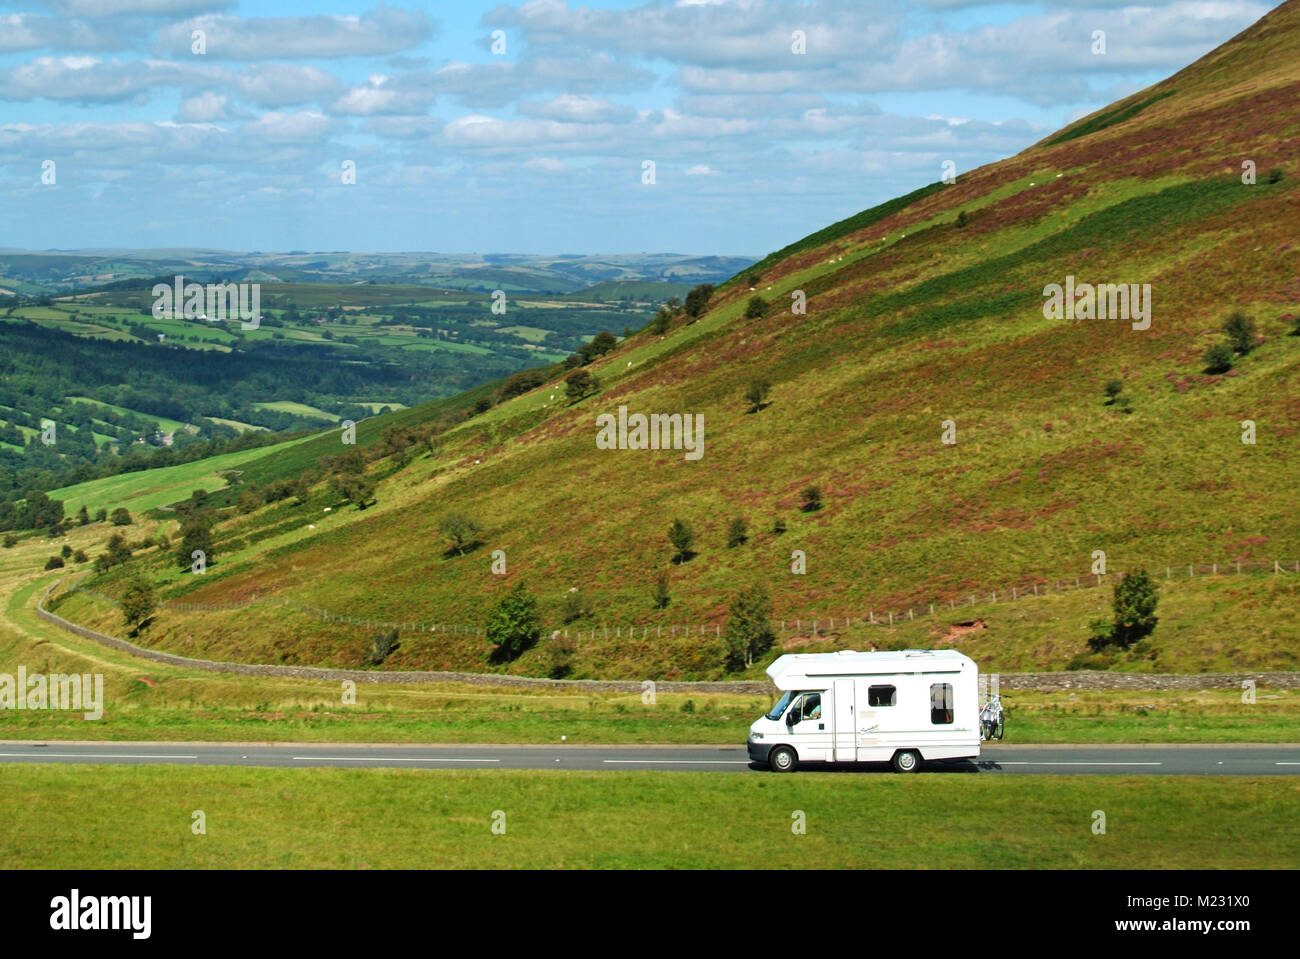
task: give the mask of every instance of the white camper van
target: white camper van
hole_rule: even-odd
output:
[[[800,763],[833,762],[891,762],[897,772],[915,772],[923,760],[975,758],[980,752],[977,664],[956,650],[905,650],[874,652],[845,651],[781,656],[766,671],[783,695],[772,711],[752,724],[747,746],[751,761],[766,764],[772,771],[789,772]]]

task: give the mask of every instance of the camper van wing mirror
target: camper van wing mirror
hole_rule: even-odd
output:
[[[785,724],[792,727],[798,720],[798,707],[789,710],[785,717]]]

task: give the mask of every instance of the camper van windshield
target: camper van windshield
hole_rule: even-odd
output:
[[[771,720],[776,720],[780,719],[795,693],[792,691],[787,691],[773,708],[771,712],[766,717]]]

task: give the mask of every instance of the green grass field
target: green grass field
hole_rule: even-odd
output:
[[[113,509],[123,505],[133,514],[153,509],[188,497],[192,490],[201,487],[209,491],[220,489],[227,485],[219,471],[239,469],[245,464],[266,455],[266,448],[254,448],[169,467],[127,473],[51,491],[50,497],[64,501],[66,515],[75,515],[83,504],[92,514],[99,508]],[[282,447],[293,447],[303,439],[285,441]]]
[[[11,868],[871,868],[1293,869],[1300,864],[1300,790],[1287,778],[1016,776],[805,774],[789,777],[719,773],[346,770],[0,765],[0,860]],[[1096,811],[1105,813],[1105,835],[1092,832]],[[203,835],[194,834],[195,812],[202,813]]]

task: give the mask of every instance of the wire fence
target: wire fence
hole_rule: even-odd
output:
[[[950,614],[962,609],[1097,588],[1118,580],[1120,574],[1089,574],[1081,577],[1030,581],[948,598],[904,608],[868,608],[867,614],[785,619],[771,625],[780,635],[816,637],[842,633],[852,628],[892,627],[916,620]],[[214,603],[161,600],[158,605],[163,609],[180,612],[209,612],[232,611],[261,606],[290,608],[324,622],[361,628],[412,634],[486,636],[483,625],[461,624],[408,620],[392,621],[337,612],[283,597],[254,597],[244,600]],[[724,628],[721,623],[681,625],[645,624],[609,625],[570,629],[567,625],[552,631],[580,643],[599,640],[681,638],[713,636],[720,639]],[[1164,567],[1164,580],[1265,572],[1275,575],[1300,575],[1300,561],[1269,561],[1190,564]],[[116,599],[75,584],[67,592],[81,592],[108,603],[121,606]],[[1149,571],[1159,575],[1160,568]]]

